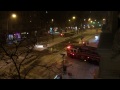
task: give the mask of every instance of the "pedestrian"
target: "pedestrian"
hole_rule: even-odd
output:
[[[81,36],[80,39],[83,40],[84,36]]]
[[[53,52],[53,48],[51,47],[50,51]]]
[[[96,28],[96,34],[98,34],[98,28]]]
[[[52,41],[54,41],[54,34],[52,34]]]
[[[67,70],[67,66],[65,64],[63,67],[63,73],[66,74]]]
[[[86,41],[86,44],[89,45],[89,41]]]
[[[103,24],[102,27],[102,28],[103,33],[106,29],[106,24]]]

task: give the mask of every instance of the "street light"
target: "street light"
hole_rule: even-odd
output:
[[[52,23],[54,20],[55,19],[52,19]]]
[[[51,21],[52,25],[53,26],[54,26],[54,22],[53,24],[54,20],[55,19],[51,19],[52,23]]]
[[[8,18],[7,21],[7,35],[9,30],[9,28],[8,30],[9,26],[9,19],[11,18]],[[12,14],[11,17],[12,18],[14,19],[18,16],[16,14]]]
[[[88,21],[91,21],[91,18],[89,18]]]
[[[74,20],[77,18],[74,16],[71,18]],[[74,24],[75,26],[75,21]]]
[[[106,19],[103,19],[104,22]]]
[[[75,15],[74,17],[73,15],[73,20],[76,19]]]
[[[16,18],[16,14],[12,14],[12,18]]]

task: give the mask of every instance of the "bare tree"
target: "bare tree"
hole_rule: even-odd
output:
[[[59,67],[59,68],[55,65],[57,65],[57,62],[51,64],[45,63],[44,64],[44,65],[39,62],[41,61],[39,61],[41,57],[39,54],[33,52],[34,50],[35,45],[37,42],[37,41],[36,37],[29,37],[31,38],[27,38],[20,41],[16,43],[17,42],[13,42],[13,44],[2,44],[4,43],[0,42],[0,60],[5,63],[4,64],[0,66],[0,70],[1,69],[5,72],[0,73],[1,78],[19,79],[26,79],[29,74],[33,69],[34,71],[34,68],[39,67],[42,69],[44,69],[44,71],[49,73],[48,76],[49,79],[54,77],[50,77],[54,74],[55,75],[61,72],[62,68],[63,67]]]
[[[17,42],[13,42],[15,41],[13,40],[11,45],[7,44],[3,44],[1,41],[0,44],[1,55],[0,59],[5,61],[6,64],[11,64],[10,70],[11,74],[9,75],[16,75],[16,78],[21,79],[22,77],[21,73],[21,69],[26,61],[30,58],[31,58],[32,54],[30,54],[33,50],[34,47],[36,43],[36,37],[30,37],[32,38],[27,38],[20,41],[16,43]],[[14,67],[12,66],[13,64],[14,66]],[[35,57],[37,57],[36,55]],[[13,72],[15,73],[12,73]]]

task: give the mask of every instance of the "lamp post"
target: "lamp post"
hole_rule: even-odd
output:
[[[74,16],[71,18],[74,20],[77,18]],[[74,22],[74,27],[75,25],[75,20]]]
[[[70,23],[67,25],[71,28],[69,28],[72,32],[71,25],[71,19],[69,19],[68,22]]]
[[[74,15],[72,18],[73,20],[73,22],[74,26],[73,24],[74,30],[74,31],[77,35],[78,33],[77,26],[75,21],[76,17]]]
[[[50,20],[52,21],[52,39],[54,42],[54,19]]]
[[[7,21],[7,35],[9,32],[9,19],[11,18],[8,18]],[[12,14],[11,17],[12,18],[14,19],[18,16],[16,14]]]
[[[75,15],[74,17],[73,15],[73,20],[76,19]]]
[[[52,23],[54,20],[55,19],[52,19]]]

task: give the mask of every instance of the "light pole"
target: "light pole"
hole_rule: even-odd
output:
[[[72,31],[71,26],[71,19],[69,19],[68,22],[69,22],[68,26],[69,26],[71,31]]]
[[[74,20],[77,18],[74,16],[71,18]],[[75,20],[74,22],[74,27],[75,25]]]
[[[74,16],[72,17],[73,21],[74,32],[77,33],[78,31],[77,30],[77,26],[74,25],[76,25],[75,21],[76,17]]]
[[[73,15],[73,20],[76,19],[75,15],[74,17]]]
[[[8,18],[7,21],[7,35],[9,32],[9,22],[10,18]],[[16,14],[11,14],[11,18],[15,19],[17,16]]]
[[[52,19],[52,23],[54,20],[55,19]]]
[[[51,19],[52,26],[54,29],[54,19]]]
[[[52,39],[54,42],[54,19],[50,20],[52,21]]]

